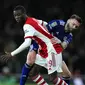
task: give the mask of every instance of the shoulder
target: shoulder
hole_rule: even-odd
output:
[[[39,20],[38,18],[38,22],[42,25],[47,25],[47,22],[42,20]]]
[[[29,31],[34,30],[34,27],[32,25],[28,24],[24,24],[23,29],[25,32]]]
[[[64,26],[65,25],[65,21],[63,20],[59,20],[60,25]]]
[[[25,29],[30,28],[28,29],[33,28],[35,27],[33,27],[37,21],[37,19],[30,17],[29,16],[26,20],[26,21],[23,27]]]
[[[59,25],[65,26],[63,25],[65,25],[65,21],[63,20],[52,20],[49,22],[47,23],[49,24],[53,27]]]
[[[25,24],[28,24],[33,23],[34,19],[35,20],[37,19],[30,17],[29,16],[26,20]]]

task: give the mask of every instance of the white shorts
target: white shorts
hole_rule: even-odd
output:
[[[50,74],[56,71],[58,72],[62,72],[62,53],[58,54],[50,53],[48,53],[48,57],[46,58],[41,57],[39,54],[37,54],[35,62],[35,64],[45,67],[48,71],[48,74]]]

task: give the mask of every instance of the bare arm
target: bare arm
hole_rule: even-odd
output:
[[[64,40],[61,44],[64,50],[65,48],[66,50],[66,48],[68,45],[69,44],[65,41]]]

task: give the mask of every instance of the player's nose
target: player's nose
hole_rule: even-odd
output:
[[[73,28],[76,28],[76,25],[73,25]]]

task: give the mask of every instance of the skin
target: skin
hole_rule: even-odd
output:
[[[68,19],[66,24],[65,27],[65,31],[73,32],[71,31],[75,30],[79,28],[78,27],[80,26],[80,23],[75,19]]]
[[[36,53],[33,49],[31,52],[28,52],[27,57],[26,63],[32,65],[34,64],[36,57]]]
[[[62,62],[62,66],[63,72],[61,73],[63,77],[72,77],[72,75],[65,62],[63,60]]]
[[[18,23],[22,23],[23,22],[24,23],[25,22],[27,17],[28,17],[25,12],[24,14],[21,10],[16,10],[18,11],[13,11],[13,14],[15,19]]]

